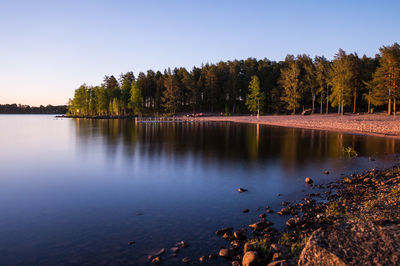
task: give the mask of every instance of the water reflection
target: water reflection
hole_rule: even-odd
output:
[[[336,132],[276,127],[261,125],[236,124],[225,122],[200,122],[190,123],[186,122],[166,123],[141,122],[136,124],[134,120],[88,120],[76,119],[77,148],[84,149],[91,146],[100,139],[105,148],[104,152],[109,160],[113,160],[119,148],[123,150],[123,157],[143,156],[154,158],[162,156],[178,157],[199,157],[206,163],[225,163],[264,164],[275,160],[282,165],[284,169],[290,169],[299,168],[307,162],[321,163],[327,160],[343,157],[343,149],[349,146],[356,150],[359,156],[376,156],[395,153],[399,151],[399,141],[393,138],[386,138],[345,134]]]

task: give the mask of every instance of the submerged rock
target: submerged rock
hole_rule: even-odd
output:
[[[157,264],[161,264],[162,260],[162,258],[158,256],[156,257],[153,259],[152,258],[152,263]]]
[[[240,193],[248,191],[247,189],[243,188],[238,188],[238,192]]]
[[[233,228],[231,227],[226,227],[228,228],[223,228],[216,231],[217,236],[218,235],[222,235],[228,232],[232,232],[233,230]]]
[[[182,262],[185,263],[189,263],[192,261],[188,258],[186,257],[182,259]]]
[[[202,263],[207,261],[207,257],[205,256],[203,256],[199,258],[199,261],[202,262]]]
[[[173,253],[178,253],[180,250],[180,248],[178,247],[172,247],[171,250]]]
[[[313,182],[313,180],[311,178],[307,177],[305,179],[305,183],[310,184],[314,183]]]
[[[249,209],[245,209],[241,212],[246,213],[250,212],[249,211]]]

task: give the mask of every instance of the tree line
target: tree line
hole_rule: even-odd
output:
[[[41,105],[38,107],[32,107],[28,105],[14,104],[0,104],[0,113],[3,114],[63,114],[67,113],[67,106],[65,105],[56,106],[50,105],[45,106]]]
[[[307,55],[287,55],[284,61],[277,62],[266,59],[259,60],[252,58],[207,64],[187,70],[186,68],[169,68],[163,72],[150,70],[145,73],[141,72],[136,77],[132,71],[122,74],[117,78],[113,76],[105,76],[103,83],[98,86],[81,85],[75,92],[73,99],[69,99],[68,108],[70,114],[79,116],[98,115],[113,115],[117,116],[171,114],[193,112],[234,114],[243,113],[295,113],[311,108],[311,112],[327,113],[334,110],[341,114],[345,111],[357,112],[362,111],[372,112],[374,108],[387,108],[388,115],[396,112],[396,102],[400,95],[400,46],[396,43],[390,46],[382,46],[374,57],[360,56],[355,53],[347,53],[340,48],[332,61],[322,56],[311,57]]]

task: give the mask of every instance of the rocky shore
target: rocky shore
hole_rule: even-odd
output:
[[[369,265],[400,265],[400,168],[396,167],[388,170],[378,171],[373,169],[362,174],[347,176],[336,182],[332,182],[324,186],[313,184],[316,192],[310,194],[300,202],[282,202],[282,209],[273,214],[267,205],[264,213],[261,212],[259,221],[248,226],[250,228],[226,228],[220,229],[215,233],[227,240],[227,245],[219,251],[219,256],[231,261],[232,265]],[[282,231],[276,231],[268,220],[268,215],[276,215],[287,216],[286,228]],[[313,180],[305,180],[310,184]]]
[[[365,172],[344,177],[337,181],[323,185],[314,183],[312,179],[308,178],[304,181],[313,188],[313,193],[308,194],[301,202],[282,202],[282,208],[273,210],[267,205],[264,210],[259,209],[259,220],[250,224],[245,228],[221,228],[215,233],[226,241],[226,245],[217,250],[198,258],[183,258],[181,263],[190,263],[210,265],[241,265],[245,266],[258,265],[400,265],[400,167],[395,167],[390,169],[378,171],[374,169]],[[269,219],[273,215],[279,215],[287,218],[285,229],[277,230]],[[162,250],[157,254],[148,257],[155,264],[162,264],[162,255],[166,250]],[[188,247],[184,241],[178,243],[172,250],[174,254],[178,253],[180,248]],[[246,188],[239,188],[237,193],[246,193]]]

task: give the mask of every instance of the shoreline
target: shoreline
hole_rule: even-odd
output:
[[[248,228],[220,228],[216,233],[229,242],[226,247],[219,250],[219,257],[232,261],[232,265],[267,265],[271,266],[284,265],[354,265],[359,264],[398,265],[400,261],[400,167],[397,165],[390,168],[379,170],[371,169],[358,174],[352,174],[341,178],[324,185],[314,185],[312,180],[304,180],[316,191],[306,195],[302,201],[282,202],[282,209],[273,211],[269,206],[264,207],[266,214],[260,214],[260,220],[248,225]],[[286,227],[282,230],[276,230],[267,218],[274,213],[287,218]],[[208,258],[204,256],[199,261],[213,259],[211,253]]]
[[[251,124],[257,124],[280,127],[327,131],[366,136],[382,137],[389,138],[400,139],[400,118],[390,116],[382,113],[380,114],[345,114],[343,117],[336,114],[315,114],[307,116],[297,115],[266,115],[258,117],[249,115],[233,116],[207,115],[199,117],[186,116],[182,115],[171,117],[151,117],[143,116],[136,122],[227,122]],[[134,116],[74,116],[58,115],[57,118],[72,118],[95,119],[138,119]]]
[[[270,115],[260,116],[258,119],[254,116],[215,116],[193,117],[180,117],[181,120],[193,121],[226,122],[257,124],[272,126],[302,129],[328,131],[359,135],[391,138],[400,139],[400,119],[391,117],[384,114],[366,114],[358,115],[354,114],[345,115],[342,117],[335,114],[322,115],[318,114],[308,116],[296,115]]]

